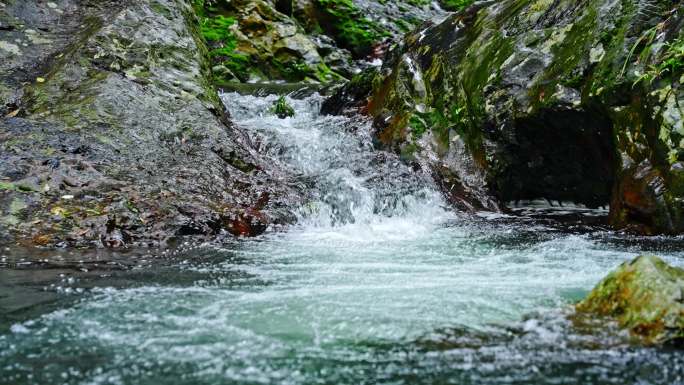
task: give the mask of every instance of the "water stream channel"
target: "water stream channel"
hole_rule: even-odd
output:
[[[6,311],[0,318],[0,384],[567,384],[684,384],[684,353],[672,349],[631,347],[626,336],[608,328],[588,328],[574,322],[569,306],[584,297],[599,280],[620,263],[644,252],[656,253],[675,266],[684,266],[683,238],[636,238],[614,233],[597,224],[606,212],[573,207],[519,208],[519,216],[489,215],[465,216],[448,209],[428,177],[415,173],[396,157],[373,149],[369,123],[359,118],[319,116],[320,96],[291,100],[297,112],[296,117],[280,120],[269,112],[276,97],[241,96],[233,93],[222,95],[236,123],[247,130],[262,151],[310,184],[315,200],[299,210],[299,223],[285,231],[274,231],[257,238],[185,246],[176,251],[160,253],[154,250],[90,253],[45,251],[38,255],[7,248],[0,264],[0,304]]]

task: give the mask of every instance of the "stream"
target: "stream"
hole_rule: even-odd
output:
[[[632,347],[627,336],[611,328],[579,324],[572,316],[571,305],[584,297],[611,269],[641,253],[656,253],[674,266],[684,266],[684,238],[637,238],[608,231],[600,222],[607,212],[572,206],[529,205],[517,209],[518,217],[485,213],[468,217],[448,209],[428,176],[412,170],[394,155],[374,150],[369,122],[359,118],[319,115],[320,95],[290,100],[297,112],[294,118],[278,119],[270,111],[276,96],[242,96],[230,93],[222,95],[236,123],[249,133],[259,150],[310,186],[314,199],[298,211],[299,223],[284,231],[270,231],[256,239],[230,239],[199,245],[185,245],[174,251],[140,250],[113,252],[42,251],[39,255],[16,249],[4,249],[0,264],[0,348],[0,384],[518,384],[684,384],[684,353],[673,349]]]

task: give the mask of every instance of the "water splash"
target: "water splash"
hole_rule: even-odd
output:
[[[377,235],[383,231],[373,231],[380,228],[391,229],[396,226],[403,227],[433,225],[455,218],[451,211],[444,209],[444,203],[430,178],[411,169],[394,154],[376,151],[373,145],[370,122],[364,119],[333,116],[323,116],[319,114],[322,97],[317,95],[304,99],[288,99],[298,113],[293,118],[279,119],[273,114],[272,108],[277,96],[262,97],[244,96],[232,93],[222,95],[222,99],[230,109],[236,124],[241,125],[257,138],[261,151],[307,181],[315,196],[315,200],[300,210],[300,225],[304,227],[329,228],[357,224],[355,235],[362,236],[367,230]],[[402,218],[409,222],[403,222],[396,218]]]

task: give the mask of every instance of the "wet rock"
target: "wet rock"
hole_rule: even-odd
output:
[[[326,65],[334,58],[324,59],[318,50],[319,46],[288,14],[279,11],[285,2],[274,3],[264,0],[240,0],[213,4],[208,3],[203,7],[197,7],[200,14],[202,30],[211,50],[215,81],[220,85],[232,81],[254,81],[284,80],[290,82],[316,82],[327,83],[343,78]]]
[[[350,81],[324,101],[321,107],[321,113],[334,115],[341,114],[350,109],[365,112],[368,102],[368,98],[373,89],[375,80],[380,78],[379,70],[375,67],[371,67],[354,76]]]
[[[413,30],[427,20],[443,18],[447,13],[434,1],[424,1],[400,0],[395,1],[339,0],[298,0],[294,11],[295,16],[308,32],[321,31],[333,38],[338,46],[352,52],[357,59],[365,57],[373,53],[373,49],[386,39],[393,41],[400,39],[404,34]]]
[[[626,262],[610,274],[590,293],[588,297],[576,306],[577,311],[582,315],[609,317],[616,319],[620,327],[628,330],[631,334],[647,343],[684,343],[684,270],[668,265],[656,256],[641,256],[630,262]]]
[[[336,42],[330,37],[326,35],[317,35],[312,36],[312,40],[326,65],[333,71],[347,79],[351,79],[356,72],[360,71],[360,67],[358,63],[354,61],[351,52],[343,48],[338,47]]]
[[[4,18],[12,20],[17,29],[0,31],[0,41],[31,28],[42,38],[26,39],[23,56],[0,61],[0,86],[11,90],[9,102],[20,112],[0,118],[0,219],[0,237],[27,244],[123,247],[134,244],[163,244],[182,236],[206,236],[231,231],[230,218],[250,217],[250,227],[233,233],[256,235],[267,227],[294,220],[290,209],[298,205],[305,195],[298,184],[292,183],[288,174],[260,156],[245,133],[230,124],[229,117],[211,84],[209,55],[198,30],[196,17],[190,4],[183,0],[157,0],[129,2],[59,2],[57,9],[38,1],[12,2],[0,9]]]
[[[206,2],[195,7],[200,15],[202,30],[211,50],[215,81],[220,85],[230,82],[258,82],[273,81],[329,83],[351,78],[354,74],[371,65],[386,44],[385,40],[396,40],[426,20],[445,16],[446,12],[433,2],[423,1],[393,1],[303,0],[292,1],[266,0],[235,0],[228,2]]]
[[[400,153],[405,160],[421,165],[432,173],[452,203],[470,210],[504,210],[507,202],[545,198],[556,201],[573,201],[593,208],[610,204],[610,223],[615,227],[647,234],[684,232],[684,186],[680,164],[684,155],[681,125],[683,57],[677,53],[682,45],[684,20],[682,4],[666,1],[590,2],[507,0],[502,1],[480,1],[440,23],[425,26],[410,34],[387,54],[377,76],[362,78],[339,91],[323,108],[330,113],[352,109],[370,114],[374,119],[378,146]]]

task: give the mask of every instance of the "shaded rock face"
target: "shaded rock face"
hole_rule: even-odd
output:
[[[684,343],[684,270],[670,266],[655,256],[641,256],[630,262],[626,262],[604,279],[576,308],[580,315],[611,317],[616,319],[620,327],[628,330],[631,334],[647,343]]]
[[[617,228],[628,228],[645,234],[684,232],[684,185],[682,181],[684,153],[682,123],[684,56],[682,52],[684,5],[668,0],[588,1],[508,0],[479,2],[439,23],[410,34],[391,51],[382,69],[341,91],[323,107],[332,114],[351,107],[365,111],[376,119],[378,145],[402,153],[406,159],[430,168],[453,201],[464,208],[498,210],[510,201],[539,198],[572,201],[594,207],[611,204],[610,221]]]
[[[443,18],[447,13],[436,2],[424,0],[404,0],[388,1],[366,0],[297,0],[294,15],[309,33],[323,33],[334,39],[335,44],[352,52],[357,59],[375,55],[377,50],[383,47],[376,47],[384,40],[394,41],[402,38],[404,34],[413,30],[427,20]]]
[[[113,1],[55,1],[9,1],[1,9],[0,50],[4,50],[0,66],[2,98],[0,129],[0,237],[40,245],[86,245],[119,246],[144,243],[161,244],[179,236],[215,234],[225,230],[234,234],[256,235],[271,225],[287,222],[293,218],[289,208],[297,205],[301,198],[300,187],[291,183],[288,176],[262,159],[253,148],[248,137],[229,123],[227,114],[211,84],[207,51],[200,37],[192,7],[185,0]]]

